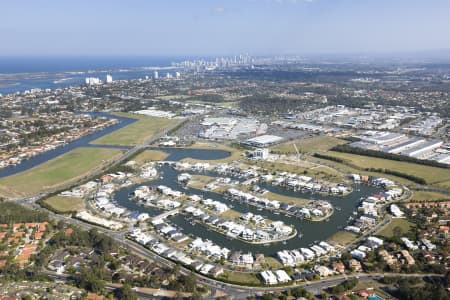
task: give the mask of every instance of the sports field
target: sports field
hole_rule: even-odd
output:
[[[147,116],[128,113],[114,113],[115,115],[137,119],[137,121],[100,138],[92,142],[93,144],[116,145],[123,145],[130,146],[140,144],[164,128],[169,127],[177,123],[179,121],[177,120]]]
[[[0,195],[6,197],[17,197],[35,194],[44,190],[55,187],[76,178],[81,178],[89,172],[104,164],[108,160],[112,159],[122,153],[122,150],[117,149],[95,148],[77,148],[62,155],[39,165],[26,171],[0,179]]]

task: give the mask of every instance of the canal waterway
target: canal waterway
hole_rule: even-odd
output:
[[[204,239],[208,239],[219,245],[233,250],[250,251],[254,253],[261,253],[271,255],[282,249],[297,249],[301,247],[307,247],[315,242],[325,240],[347,225],[347,220],[356,209],[361,199],[380,192],[380,189],[372,186],[362,185],[354,186],[353,192],[345,196],[330,196],[298,192],[270,185],[260,184],[260,186],[278,194],[314,200],[327,200],[335,207],[334,213],[327,221],[317,222],[302,220],[296,217],[289,217],[282,214],[276,214],[270,211],[258,209],[257,207],[231,200],[217,193],[190,188],[182,188],[177,182],[177,177],[180,172],[169,166],[161,166],[158,171],[161,176],[155,180],[123,188],[115,193],[114,200],[120,205],[132,211],[146,212],[153,217],[163,211],[155,208],[141,206],[134,201],[129,199],[129,195],[138,187],[144,185],[152,186],[165,185],[175,190],[179,190],[189,195],[195,194],[220,201],[230,206],[235,210],[242,213],[251,212],[275,221],[280,220],[287,224],[293,225],[302,236],[290,239],[285,242],[272,243],[268,245],[253,245],[236,239],[232,239],[210,229],[206,225],[198,224],[193,225],[181,214],[169,217],[170,221],[182,229],[186,234]],[[224,151],[212,150],[203,150],[199,153],[197,149],[170,149],[163,149],[170,154],[167,160],[173,161],[188,157],[206,160],[217,159],[222,156]],[[187,173],[198,174],[189,170]],[[205,173],[210,176],[214,173]]]
[[[58,147],[52,150],[47,151],[25,160],[16,165],[0,169],[0,178],[16,174],[17,173],[22,172],[39,165],[49,160],[57,157],[69,151],[79,147],[104,147],[113,148],[128,149],[129,147],[114,146],[108,145],[92,145],[91,142],[103,136],[113,132],[138,120],[136,119],[119,116],[117,116],[102,112],[89,112],[88,114],[94,117],[105,117],[117,119],[120,122],[88,135],[84,136],[64,145]]]

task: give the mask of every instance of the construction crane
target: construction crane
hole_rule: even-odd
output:
[[[300,161],[300,153],[295,143],[293,143],[294,148],[297,154],[297,158],[299,164]]]

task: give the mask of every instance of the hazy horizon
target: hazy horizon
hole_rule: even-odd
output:
[[[139,0],[127,2],[110,0],[88,1],[66,1],[46,0],[40,1],[19,0],[0,2],[0,9],[3,13],[0,22],[0,35],[2,39],[0,55],[56,55],[163,56],[227,55],[246,52],[256,55],[295,54],[368,54],[411,53],[429,51],[440,51],[450,49],[450,39],[446,38],[446,31],[450,26],[450,1],[440,0],[425,1],[419,0],[364,0],[212,0],[184,1],[180,0],[150,1]]]

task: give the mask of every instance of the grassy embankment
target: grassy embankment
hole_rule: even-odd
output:
[[[117,149],[95,148],[78,148],[64,154],[30,169],[20,173],[0,179],[0,195],[6,197],[18,197],[31,195],[69,183],[74,180],[82,178],[92,171],[105,164],[109,161],[114,159],[122,153],[122,150]]]
[[[163,129],[172,125],[176,124],[178,120],[147,116],[128,113],[114,113],[115,115],[137,119],[137,121],[131,124],[93,141],[92,144],[117,145],[127,145],[125,146],[139,145],[149,138]]]

